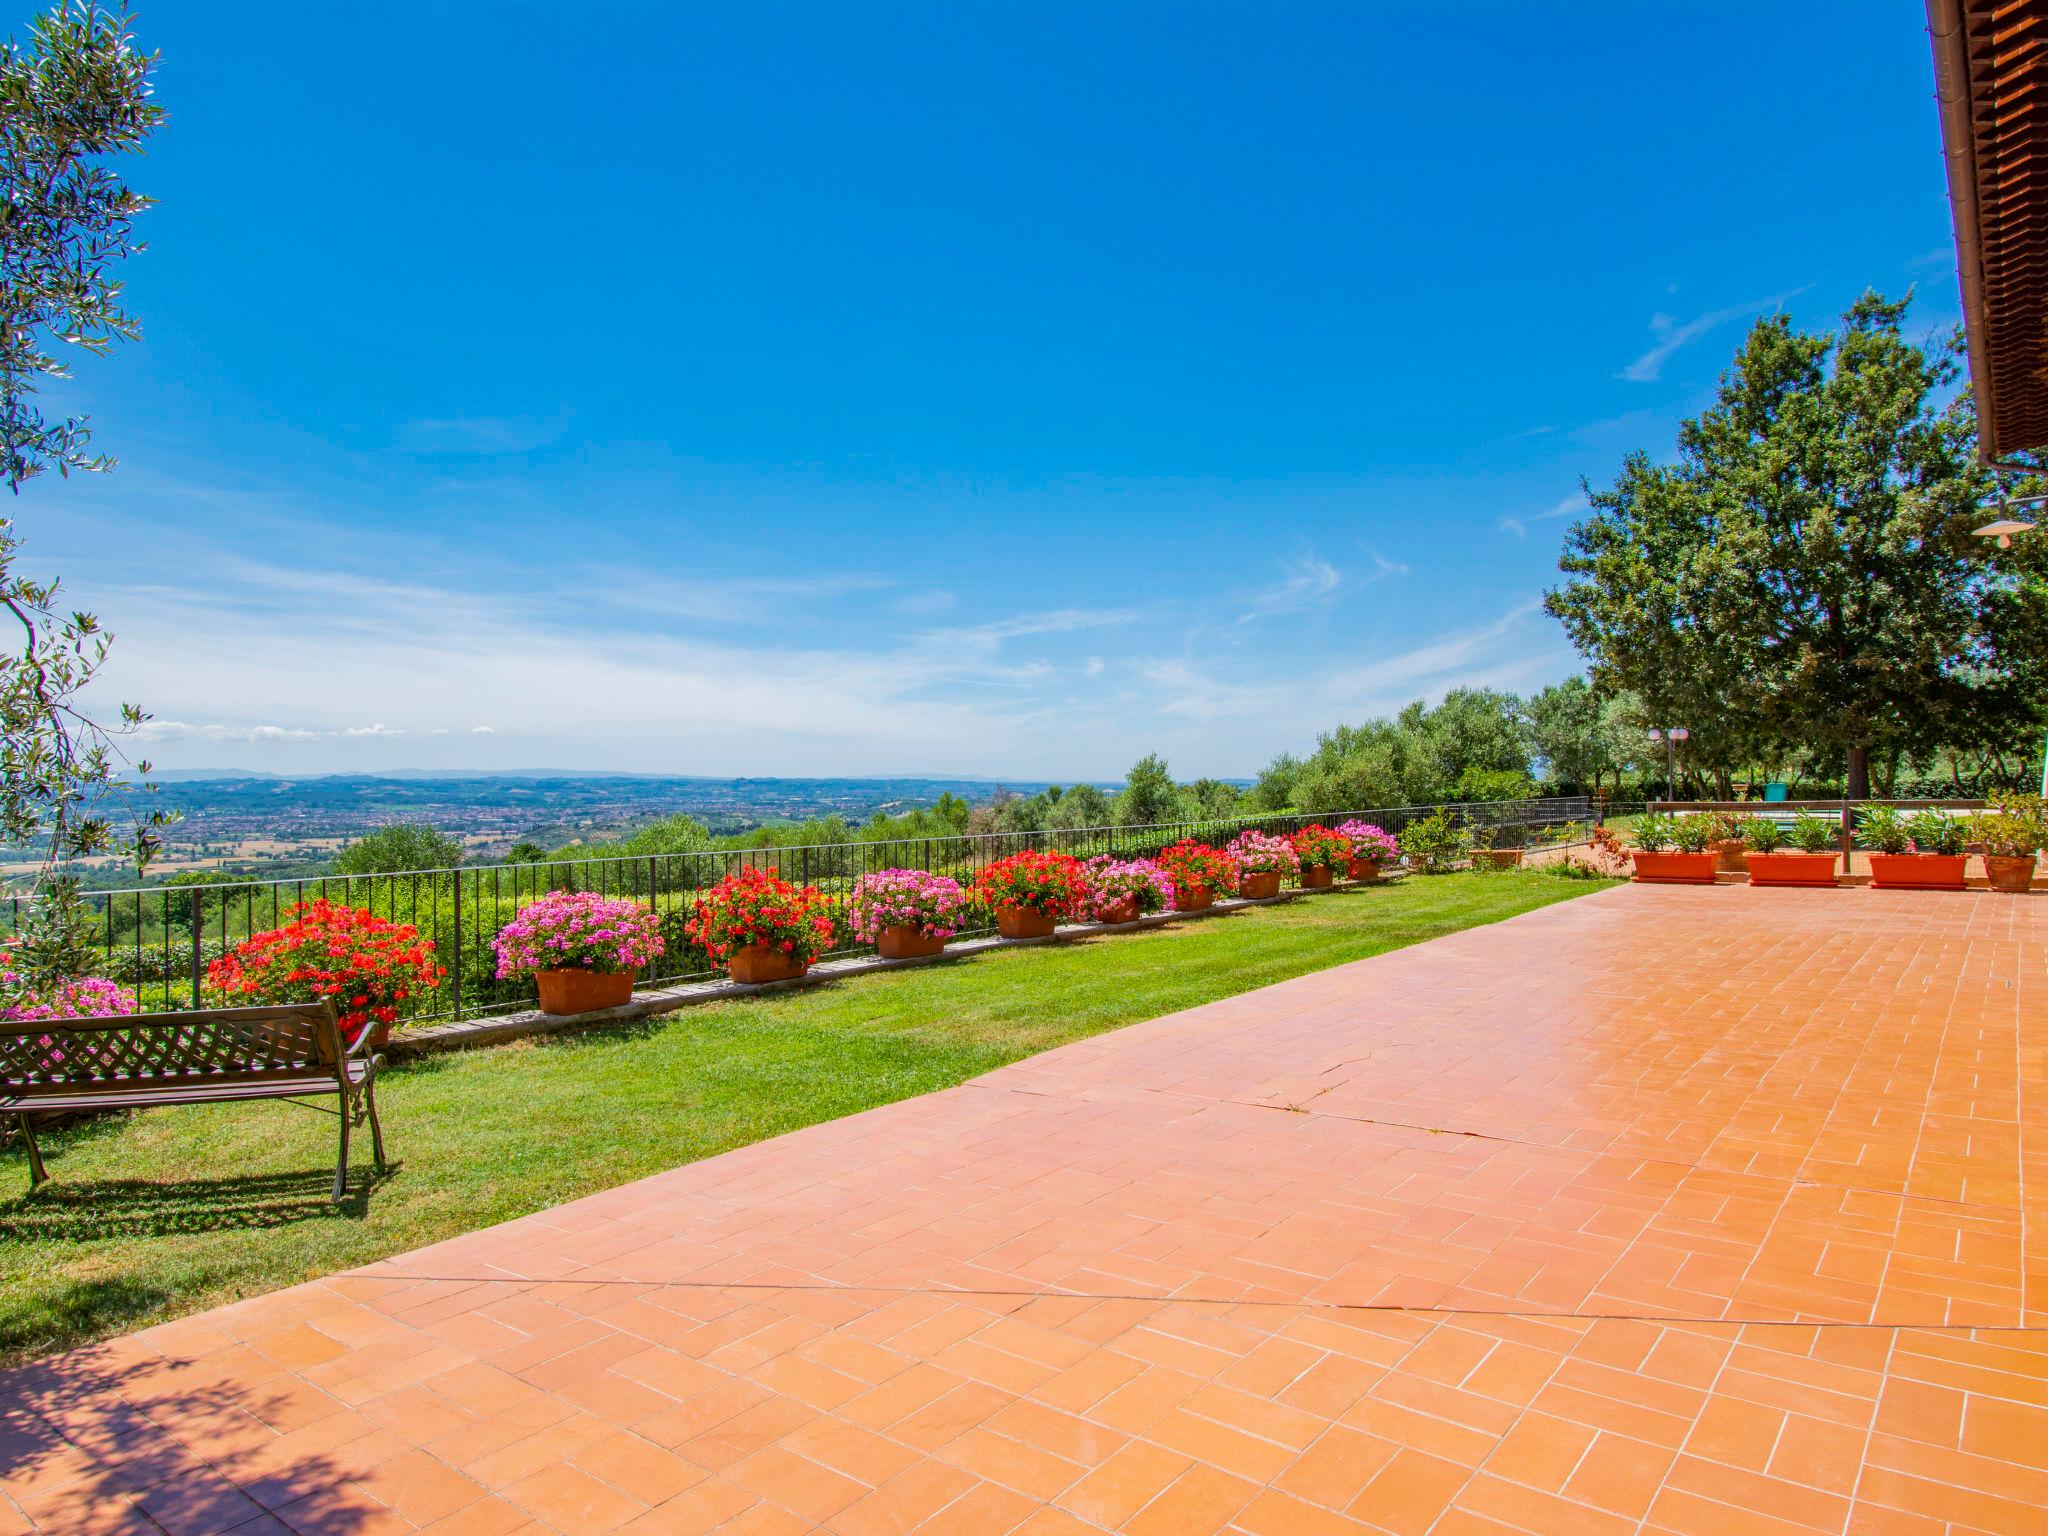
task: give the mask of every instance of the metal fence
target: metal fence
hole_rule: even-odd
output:
[[[1285,835],[1314,822],[1330,824],[1356,816],[1396,833],[1439,807],[1404,806],[1360,811],[651,855],[585,858],[382,874],[92,891],[84,893],[101,926],[102,973],[135,989],[142,1010],[175,1010],[199,1005],[209,963],[250,935],[289,921],[293,904],[323,898],[418,927],[450,972],[439,990],[410,1000],[405,1022],[465,1017],[532,1006],[536,995],[530,978],[498,979],[491,939],[523,905],[552,890],[587,890],[642,901],[660,917],[667,949],[642,984],[685,982],[714,974],[707,955],[684,941],[682,929],[701,891],[741,868],[778,868],[787,879],[819,887],[827,896],[841,942],[833,955],[865,951],[852,940],[845,910],[855,882],[866,873],[906,867],[952,876],[964,885],[996,859],[1027,849],[1138,858],[1188,838],[1219,845],[1247,829]],[[1524,846],[1599,817],[1599,809],[1585,796],[1443,806],[1491,846]],[[27,898],[14,897],[11,917],[18,927]]]

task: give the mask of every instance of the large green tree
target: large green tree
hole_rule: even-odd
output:
[[[1959,332],[1918,343],[1903,332],[1908,303],[1866,293],[1832,333],[1801,333],[1782,314],[1758,320],[1720,382],[1714,405],[1681,425],[1675,464],[1632,453],[1611,488],[1587,491],[1594,513],[1571,528],[1559,566],[1567,579],[1546,601],[1591,664],[1597,687],[1636,691],[1653,723],[1688,725],[1692,761],[1720,773],[1770,747],[1806,747],[1844,760],[1851,797],[1868,795],[1872,754],[1922,753],[1949,741],[1982,738],[2038,713],[2048,648],[2048,608],[2019,548],[2005,555],[1973,533],[1993,486],[1975,457],[1972,403],[1957,386],[1963,343]]]

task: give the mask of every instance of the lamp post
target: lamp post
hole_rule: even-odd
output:
[[[2034,531],[2036,524],[2018,519],[2001,517],[1973,530],[1976,536],[1995,539],[1998,549],[2010,549],[2013,535]],[[1997,503],[2000,509],[2021,505],[2030,506],[2048,502],[2048,496],[2030,496],[2004,500]],[[2048,742],[2044,742],[2041,794],[2043,799],[2048,799]]]
[[[1667,799],[1676,801],[1675,763],[1677,745],[1689,739],[1689,729],[1681,726],[1666,728],[1651,728],[1647,733],[1652,743],[1663,742],[1667,751]]]

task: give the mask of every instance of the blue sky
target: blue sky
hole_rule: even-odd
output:
[[[411,766],[606,768],[697,773],[1114,776],[1150,749],[1183,774],[1245,774],[1323,730],[1465,682],[1532,690],[1577,666],[1539,602],[1584,474],[1602,481],[1633,446],[1668,455],[1676,418],[1702,406],[1749,316],[1776,307],[1822,325],[1867,286],[1921,293],[1915,326],[1953,324],[1958,307],[1923,13],[1916,1],[1780,4],[1383,7],[1348,5],[348,5],[147,7],[169,121],[132,181],[160,199],[127,280],[146,340],[79,373],[54,403],[92,410],[113,475],[33,484],[14,508],[33,554],[119,635],[110,683],[156,715],[147,750],[162,764],[305,772]]]

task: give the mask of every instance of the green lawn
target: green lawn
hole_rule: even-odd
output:
[[[346,1204],[330,1205],[333,1120],[281,1103],[172,1108],[50,1129],[42,1138],[53,1181],[28,1198],[26,1155],[12,1139],[0,1153],[0,1361],[14,1360],[351,1267],[816,1122],[945,1087],[1064,1042],[1600,889],[1603,885],[1524,873],[1412,879],[1145,933],[991,954],[961,962],[854,978],[809,990],[699,1007],[640,1024],[428,1058],[389,1069],[378,1094],[394,1168],[369,1188],[367,1135],[357,1143],[363,1169]]]

